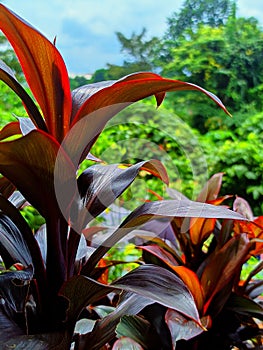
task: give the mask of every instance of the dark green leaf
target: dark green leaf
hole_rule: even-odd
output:
[[[149,349],[153,350],[156,349],[160,349],[159,339],[155,331],[151,326],[150,322],[138,316],[124,315],[121,319],[116,329],[116,333],[118,338],[127,337],[132,339],[142,346],[143,349]]]
[[[250,317],[254,317],[262,321],[263,321],[263,310],[262,306],[251,299],[241,296],[232,293],[229,299],[226,304],[226,308],[236,313]]]
[[[115,337],[115,329],[119,322],[120,318],[126,314],[130,315],[134,315],[141,311],[144,307],[152,303],[152,301],[142,296],[131,293],[125,293],[122,297],[120,302],[114,311],[107,316],[97,322],[92,332],[82,336],[80,342],[80,350],[88,349],[91,350],[99,350],[105,344],[111,340]]]

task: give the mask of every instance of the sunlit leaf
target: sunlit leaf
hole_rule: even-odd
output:
[[[20,126],[18,122],[11,122],[4,126],[0,131],[0,141],[4,140],[12,136],[17,135],[21,135],[21,131]]]
[[[198,323],[199,321],[199,315],[192,295],[182,280],[170,271],[159,266],[146,264],[138,267],[116,281],[112,285],[125,290],[133,292],[148,298],[163,305],[174,309],[190,318]]]
[[[39,104],[44,116],[48,130],[58,141],[62,141],[69,128],[71,109],[71,97],[69,81],[67,70],[64,62],[60,54],[54,45],[49,41],[39,32],[9,10],[2,4],[0,4],[0,28],[6,36],[13,47],[17,55],[20,62],[29,86]]]

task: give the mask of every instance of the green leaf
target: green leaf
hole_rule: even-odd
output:
[[[40,33],[8,9],[2,4],[0,4],[0,28],[6,36],[13,47],[17,55],[20,62],[29,86],[39,104],[45,119],[49,133],[55,137],[58,141],[62,141],[69,128],[71,109],[71,97],[69,81],[67,70],[64,62],[60,54],[54,45],[49,41]]]
[[[111,340],[116,336],[115,330],[120,320],[120,318],[127,314],[134,315],[141,311],[143,308],[152,303],[152,301],[142,296],[131,293],[122,293],[120,301],[115,310],[105,317],[97,322],[93,330],[89,333],[80,337],[80,350],[84,349],[97,350],[101,349],[102,346]]]
[[[123,339],[123,337],[127,337],[131,339],[137,343],[142,346],[143,349],[160,349],[159,340],[155,330],[151,326],[150,322],[138,316],[124,315],[121,319],[116,329],[117,337]]]
[[[232,293],[226,304],[226,308],[241,315],[244,315],[250,317],[254,317],[262,321],[263,321],[263,310],[262,306],[251,299]]]

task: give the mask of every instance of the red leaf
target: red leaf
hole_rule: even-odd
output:
[[[141,249],[150,253],[157,257],[167,265],[167,266],[172,267],[178,265],[177,261],[176,260],[171,253],[170,253],[161,247],[155,244],[152,245],[140,246],[140,250]]]
[[[49,131],[58,141],[62,141],[69,129],[69,125],[71,110],[71,98],[68,74],[65,64],[60,54],[54,45],[39,32],[9,10],[2,4],[0,4],[0,28],[6,36],[13,47],[18,57],[30,88],[39,104],[42,111]]]
[[[15,135],[21,135],[21,132],[19,122],[10,122],[0,130],[0,141],[1,141]]]
[[[189,289],[193,296],[197,306],[198,310],[202,313],[204,302],[203,290],[199,280],[195,272],[183,266],[173,266],[172,268],[175,273],[180,277]]]
[[[238,236],[234,237],[230,240],[220,249],[213,252],[208,259],[207,263],[203,271],[201,278],[201,284],[204,291],[205,303],[206,301],[204,313],[208,309],[209,305],[216,294],[232,281],[233,277],[240,273],[240,269],[246,258],[250,247],[250,242],[248,239],[246,233]]]
[[[224,174],[225,173],[216,173],[218,174],[214,174],[207,182],[201,191],[198,196],[197,201],[204,202],[206,202],[211,201],[216,199],[219,193],[221,186],[222,182],[222,178]]]
[[[55,214],[51,212],[57,209],[57,202],[54,187],[54,170],[59,144],[47,134],[37,130],[34,130],[25,136],[14,141],[0,143],[0,172],[9,179],[36,209],[46,218]],[[64,167],[65,169],[70,170],[70,165],[64,157]],[[60,179],[63,183],[63,178]]]

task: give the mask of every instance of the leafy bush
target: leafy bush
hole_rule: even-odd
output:
[[[248,118],[234,132],[226,131],[212,131],[208,133],[201,139],[200,139],[207,156],[207,161],[209,165],[209,169],[210,175],[223,169],[225,173],[225,180],[223,183],[223,189],[225,193],[233,193],[238,195],[247,199],[250,204],[254,209],[256,216],[263,212],[263,204],[262,200],[263,196],[263,152],[262,113],[258,113]]]

